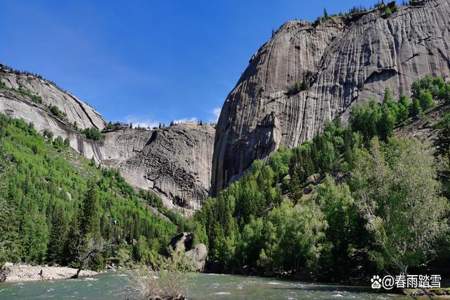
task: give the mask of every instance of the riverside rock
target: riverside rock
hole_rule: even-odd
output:
[[[197,271],[202,271],[204,270],[208,253],[207,248],[205,244],[201,243],[194,245],[194,233],[183,232],[173,237],[169,244],[169,248],[173,251],[183,253],[188,260],[192,263],[192,267]]]
[[[346,120],[352,105],[371,99],[381,99],[386,89],[390,89],[396,97],[400,94],[408,95],[413,82],[427,74],[449,77],[450,71],[450,7],[449,0],[432,0],[428,1],[415,1],[416,5],[399,7],[393,14],[387,15],[383,8],[341,16],[331,17],[316,23],[300,21],[290,21],[281,26],[267,43],[263,45],[251,59],[247,68],[225,101],[216,129],[212,177],[212,193],[215,194],[241,175],[255,159],[263,159],[281,146],[294,147],[310,139],[323,129],[326,123],[338,117]]]

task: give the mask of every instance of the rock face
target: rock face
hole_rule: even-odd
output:
[[[167,207],[177,206],[190,210],[195,210],[200,208],[203,201],[207,198],[210,189],[211,175],[211,168],[215,130],[213,126],[184,123],[173,125],[167,128],[153,130],[145,144],[134,156],[121,163],[119,167],[124,177],[137,186],[144,186],[157,192]]]
[[[102,130],[105,126],[105,122],[101,116],[93,108],[69,93],[60,89],[54,84],[36,75],[24,72],[19,72],[11,69],[3,65],[0,65],[0,77],[3,84],[12,91],[9,93],[3,93],[0,100],[6,108],[8,103],[12,112],[17,114],[18,117],[26,118],[27,109],[18,108],[14,110],[14,104],[4,100],[16,100],[12,95],[17,94],[22,95],[21,100],[27,100],[31,102],[35,108],[39,108],[48,111],[50,106],[56,106],[61,112],[65,114],[63,121],[70,124],[75,124],[81,129],[94,127]],[[27,92],[40,97],[43,103],[37,103],[27,96]],[[47,119],[45,123],[49,125],[53,125],[51,120]],[[2,110],[8,110],[2,106]],[[32,119],[33,122],[38,120]],[[33,118],[37,116],[29,116]],[[28,108],[28,113],[31,113]]]
[[[380,99],[387,87],[396,94],[409,94],[411,83],[427,74],[446,76],[450,75],[450,5],[448,0],[429,0],[413,6],[401,7],[389,17],[381,9],[342,17],[333,17],[316,25],[300,21],[288,22],[275,32],[271,40],[261,47],[251,59],[249,65],[225,101],[217,126],[213,162],[212,194],[217,193],[250,166],[253,160],[264,158],[281,146],[293,147],[309,139],[322,130],[326,122],[340,116],[345,120],[352,104],[372,98]]]
[[[169,208],[182,208],[184,213],[189,213],[200,208],[203,202],[207,197],[210,189],[212,160],[215,128],[208,124],[202,125],[190,123],[182,123],[163,128],[148,130],[127,128],[105,133],[104,141],[96,142],[93,147],[96,159],[104,165],[118,169],[129,184],[142,189],[154,191],[162,199],[165,206]]]
[[[92,127],[101,130],[105,127],[105,122],[101,116],[91,107],[71,94],[62,90],[51,82],[44,79],[37,75],[13,70],[3,65],[0,65],[0,80],[1,84],[0,93],[0,112],[15,118],[21,118],[27,122],[32,123],[37,130],[41,132],[45,130],[51,132],[56,136],[69,139],[71,147],[88,158],[97,157],[93,143],[83,138],[75,128],[75,124],[79,129],[92,128]]]
[[[193,263],[194,267],[196,271],[203,271],[205,267],[207,257],[208,253],[206,245],[202,244],[197,244],[194,248],[186,252],[185,254]]]
[[[187,213],[199,208],[208,195],[211,179],[211,167],[215,129],[209,125],[187,124],[178,124],[165,128],[149,130],[131,128],[123,126],[115,130],[105,132],[101,141],[88,140],[80,133],[79,129],[91,128],[104,129],[106,124],[102,117],[89,105],[57,87],[56,85],[33,74],[15,71],[0,64],[0,112],[16,118],[20,118],[33,124],[38,131],[50,131],[56,136],[68,139],[72,148],[89,159],[93,158],[97,163],[118,169],[130,185],[143,189],[152,190],[162,198],[164,204],[169,208],[180,207]]]

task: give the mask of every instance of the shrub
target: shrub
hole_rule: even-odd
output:
[[[100,140],[104,137],[103,136],[101,132],[98,128],[92,127],[91,128],[87,128],[83,130],[82,131],[82,132],[85,136],[88,139],[96,141]]]
[[[416,117],[422,114],[422,107],[421,109],[420,101],[417,99],[413,99],[412,104],[410,108],[410,116],[412,117]]]
[[[433,99],[433,97],[432,93],[428,90],[423,90],[425,91],[421,91],[418,98],[420,105],[423,111],[424,111],[434,106],[435,102]]]
[[[49,139],[52,139],[53,137],[53,133],[49,130],[45,129],[42,134],[43,136]]]
[[[306,91],[308,88],[308,86],[305,81],[301,81],[303,82],[297,82],[293,84],[293,85],[289,87],[287,91],[287,95],[291,96],[297,94],[302,91]]]
[[[70,143],[70,142],[68,138],[63,139],[61,136],[59,136],[53,140],[53,145],[58,149],[63,149],[69,147]]]
[[[175,271],[167,271],[153,272],[147,269],[135,270],[131,275],[132,288],[139,293],[138,299],[146,300],[153,299],[171,299],[182,300],[186,299],[185,274]]]
[[[62,119],[65,118],[65,113],[60,110],[57,106],[53,105],[52,104],[49,108],[50,112],[55,116]]]
[[[43,101],[41,97],[37,95],[31,95],[30,97],[32,101],[36,103],[41,104],[43,103]]]
[[[31,101],[38,104],[42,104],[43,102],[42,98],[38,95],[34,94],[30,91],[26,89],[22,88],[24,87],[19,87],[19,89],[17,90],[20,94],[29,98],[30,98]]]

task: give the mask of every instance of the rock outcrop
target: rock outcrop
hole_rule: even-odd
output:
[[[181,207],[188,210],[198,210],[209,194],[211,179],[211,168],[215,129],[210,125],[202,125],[187,123],[176,124],[166,128],[156,129],[150,132],[150,136],[143,147],[134,156],[119,164],[119,168],[126,179],[134,185],[151,189],[159,195],[167,207]]]
[[[194,237],[193,233],[183,232],[172,238],[169,247],[170,253],[182,253],[186,258],[190,265],[197,271],[203,271],[205,267],[207,255],[208,253],[206,245],[201,243],[194,245]]]
[[[40,118],[36,114],[28,116],[27,113],[32,114],[31,109],[23,109],[23,107],[13,107],[18,103],[12,104],[10,100],[17,102],[21,101],[31,105],[35,108],[39,108],[44,111],[50,112],[51,107],[56,107],[63,114],[59,116],[53,114],[53,119],[58,118],[65,123],[72,124],[81,129],[94,127],[102,130],[105,126],[105,122],[99,113],[95,111],[92,107],[69,93],[61,89],[51,82],[44,79],[37,75],[25,72],[16,71],[3,65],[0,65],[0,76],[2,84],[10,91],[2,94],[0,100],[3,105],[2,110],[10,110],[12,115],[25,119],[29,118],[35,125],[45,126],[45,124],[49,126],[59,126],[54,121],[47,118],[43,118],[42,113]],[[22,96],[17,99],[17,95]]]
[[[309,139],[322,130],[327,121],[341,116],[345,121],[352,104],[372,98],[380,99],[387,87],[396,94],[408,94],[413,81],[427,74],[450,76],[450,5],[448,0],[431,0],[419,2],[413,6],[401,7],[391,15],[387,15],[383,9],[330,18],[317,24],[300,21],[288,22],[275,32],[271,40],[261,47],[251,59],[249,65],[225,101],[217,126],[213,163],[212,193],[219,191],[240,175],[256,159],[262,159],[281,146],[293,147]]]
[[[170,208],[181,208],[187,214],[199,208],[208,195],[211,181],[211,167],[215,129],[209,125],[187,124],[176,124],[169,127],[150,130],[120,126],[114,130],[105,130],[100,141],[86,139],[80,130],[90,128],[104,129],[106,124],[102,117],[89,105],[57,87],[54,83],[46,80],[37,75],[13,70],[0,64],[0,112],[16,118],[20,118],[33,124],[36,129],[41,132],[47,131],[68,140],[72,148],[89,159],[94,159],[98,164],[118,169],[130,185],[140,188],[153,191],[161,197],[165,205]]]

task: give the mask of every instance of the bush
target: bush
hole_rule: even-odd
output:
[[[302,81],[303,82],[297,82],[293,84],[293,85],[289,87],[287,91],[287,95],[291,96],[297,94],[302,91],[306,91],[308,88],[308,84],[307,86],[306,82]]]
[[[389,17],[391,16],[393,12],[392,11],[390,7],[385,7],[384,10],[384,17],[388,18]]]
[[[420,92],[418,99],[422,110],[425,111],[430,108],[434,106],[435,102],[433,99],[433,97],[432,93],[428,90],[425,90]]]
[[[417,99],[413,99],[412,104],[410,108],[410,116],[412,117],[416,117],[421,115],[423,111],[419,100]]]
[[[65,118],[65,113],[60,110],[57,106],[53,105],[52,104],[49,108],[50,112],[55,116],[62,119]]]
[[[17,90],[20,94],[30,98],[32,102],[39,104],[42,104],[43,102],[42,98],[38,95],[33,94],[32,92],[28,90],[21,87]]]
[[[412,88],[413,98],[421,98],[421,94],[426,93],[431,94],[432,98],[436,100],[450,101],[450,83],[445,82],[445,80],[441,77],[435,77],[428,75],[413,83]]]
[[[53,133],[49,130],[45,129],[42,134],[43,134],[43,136],[51,140],[53,139]]]
[[[186,287],[185,279],[186,275],[180,272],[174,271],[167,271],[153,272],[147,269],[143,269],[139,270],[136,270],[130,275],[133,289],[139,293],[138,299],[146,300],[153,299],[171,299],[182,300],[186,299]]]
[[[92,127],[91,128],[87,128],[83,130],[82,129],[82,134],[84,134],[86,138],[91,140],[98,141],[102,139],[103,137],[102,133],[98,128]]]
[[[62,137],[60,136],[59,136],[53,140],[53,145],[57,148],[65,148],[66,146],[66,145]]]

